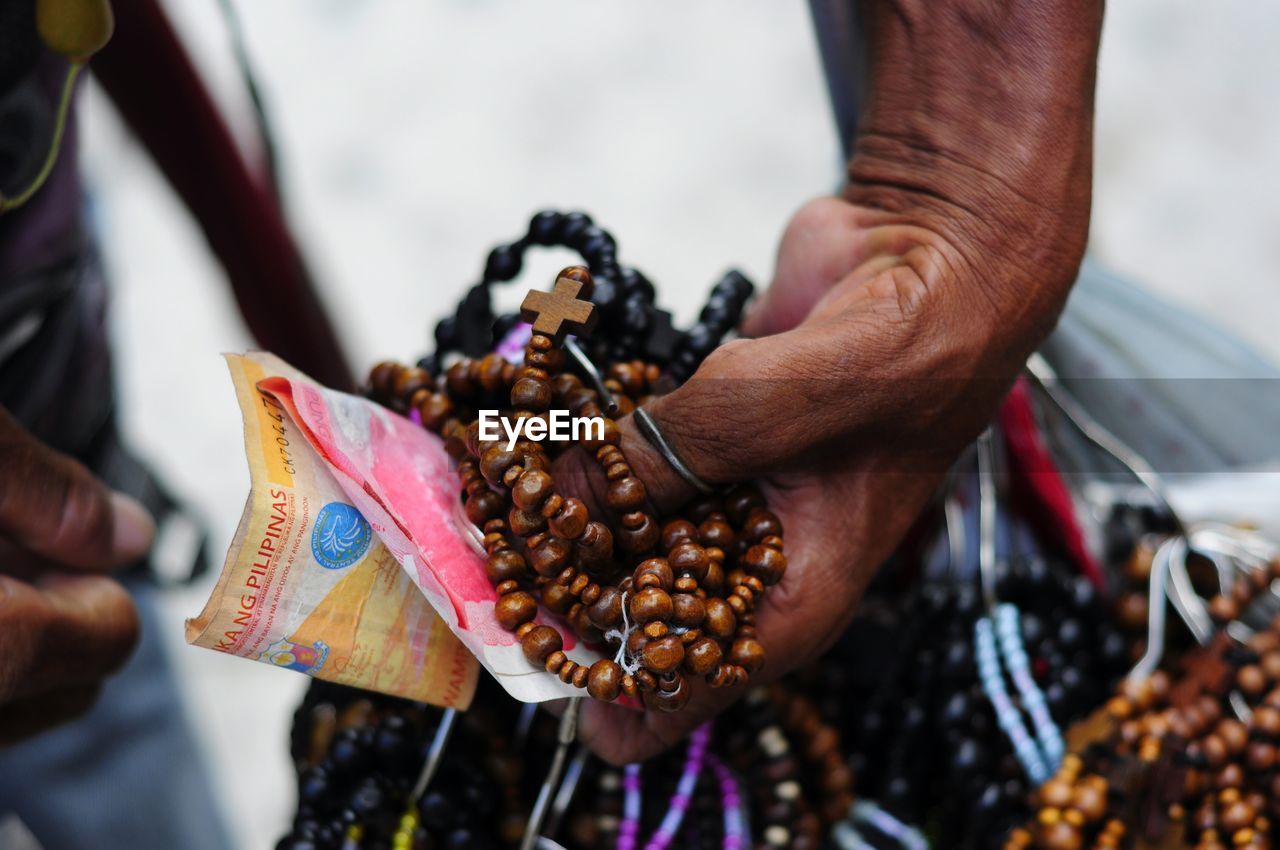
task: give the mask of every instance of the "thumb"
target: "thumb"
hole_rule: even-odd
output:
[[[806,327],[759,339],[736,339],[713,351],[691,379],[670,394],[651,399],[644,407],[676,457],[694,475],[712,486],[769,477],[849,429],[850,418],[833,399],[840,399],[836,380],[824,378],[833,346],[825,330]],[[623,452],[647,488],[651,500],[660,510],[677,506],[698,492],[644,435],[633,413],[619,422]]]
[[[0,535],[36,556],[70,567],[98,570],[124,565],[140,558],[149,549],[154,535],[154,522],[144,508],[133,498],[110,490],[81,465],[35,440],[6,412],[0,409]]]

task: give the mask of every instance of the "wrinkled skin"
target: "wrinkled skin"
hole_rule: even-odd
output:
[[[781,240],[773,283],[746,319],[745,336],[713,352],[689,384],[651,404],[651,412],[687,466],[712,483],[757,478],[784,527],[789,567],[783,583],[768,590],[757,615],[767,661],[756,681],[768,681],[815,659],[847,626],[871,574],[902,539],[960,451],[980,433],[1027,357],[1052,328],[1077,273],[1087,237],[1091,189],[1093,93],[1102,4],[1075,0],[870,0],[862,5],[871,49],[870,88],[842,197],[813,200],[797,211]],[[742,695],[742,688],[715,690],[699,682],[691,702],[679,714],[643,713],[587,701],[580,736],[602,757],[617,764],[653,756]],[[623,448],[658,510],[670,510],[694,494],[624,419]],[[601,505],[601,475],[579,454],[562,457],[557,477]]]
[[[103,680],[124,665],[138,638],[138,616],[125,589],[106,574],[112,569],[135,561],[148,550],[155,530],[151,519],[136,501],[110,491],[81,465],[39,443],[0,408],[0,747],[80,716],[91,707]]]

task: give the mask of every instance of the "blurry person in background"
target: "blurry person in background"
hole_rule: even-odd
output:
[[[37,0],[0,0],[0,425],[0,847],[226,850],[231,846],[155,622],[156,559],[149,556],[155,534],[195,526],[144,465],[125,448],[118,432],[106,314],[107,290],[77,168],[77,121],[72,108],[60,133],[60,104],[72,53],[50,43],[48,19],[37,22]],[[237,148],[157,2],[120,0],[112,46],[92,56],[92,71],[198,221],[224,266],[246,321],[266,348],[282,347],[335,386],[351,387],[341,353],[282,220],[266,167],[249,163]],[[46,3],[72,26],[61,31],[77,38],[77,15],[108,8],[100,3]],[[168,558],[193,575],[204,562],[200,535],[194,542]],[[286,302],[295,328],[273,328],[265,319]]]

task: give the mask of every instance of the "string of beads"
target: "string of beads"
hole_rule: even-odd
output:
[[[410,412],[445,439],[446,449],[457,459],[467,518],[483,531],[487,573],[499,595],[494,617],[517,636],[528,660],[601,701],[642,694],[647,704],[665,711],[679,710],[691,696],[685,676],[703,677],[714,687],[741,684],[764,664],[764,650],[755,633],[754,612],[765,589],[781,580],[786,570],[781,524],[753,486],[737,486],[723,498],[703,497],[663,523],[648,507],[648,493],[621,450],[618,423],[606,414],[599,393],[567,370],[559,341],[575,303],[556,300],[562,286],[576,294],[590,292],[593,280],[585,267],[570,267],[557,276],[557,292],[530,301],[542,305],[519,367],[494,354],[454,362],[438,380],[423,369],[380,363],[370,376],[371,396],[403,412]],[[583,500],[558,491],[550,467],[568,444],[522,440],[509,449],[500,440],[483,440],[474,411],[488,400],[505,396],[516,419],[545,418],[552,407],[563,406],[575,417],[601,418],[604,432],[579,442],[594,458],[607,480],[605,503],[618,520],[615,527],[593,518]],[[605,384],[616,400],[620,416],[642,404],[661,374],[655,363],[612,363]],[[585,642],[609,646],[617,654],[586,667],[566,656],[560,633],[536,619],[540,604],[563,618]],[[555,318],[551,333],[540,332],[541,315]]]

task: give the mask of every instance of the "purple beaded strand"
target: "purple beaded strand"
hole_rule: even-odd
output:
[[[640,825],[641,801],[641,767],[639,763],[625,765],[624,774],[624,816],[620,826],[616,846],[617,850],[636,850]]]
[[[707,722],[694,731],[691,737],[685,764],[675,792],[669,803],[667,811],[657,831],[645,846],[645,850],[667,850],[679,831],[685,814],[692,800],[693,794],[705,762],[712,729],[712,722]]]
[[[725,833],[722,846],[724,850],[743,850],[747,845],[747,838],[741,800],[737,783],[728,768],[713,754],[708,754],[708,761],[719,782],[724,810],[724,827]]]

